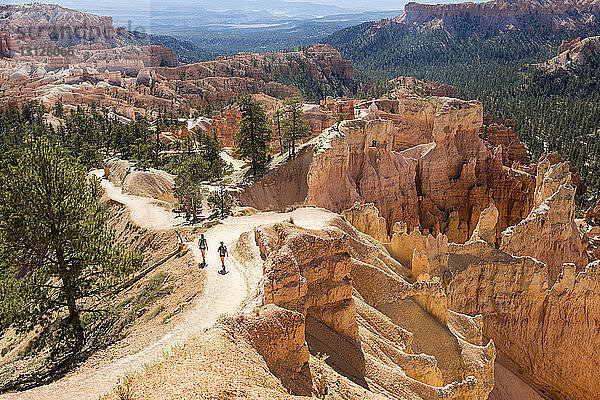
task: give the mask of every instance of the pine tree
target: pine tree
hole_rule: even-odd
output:
[[[295,156],[295,149],[296,141],[300,140],[301,138],[309,136],[311,131],[309,126],[303,119],[302,103],[300,99],[296,97],[285,100],[284,104],[285,106],[284,113],[285,111],[285,117],[283,122],[284,130],[284,136],[289,149],[289,153],[290,157]]]
[[[268,124],[266,113],[258,101],[254,100],[249,94],[241,97],[239,102],[242,113],[242,117],[236,137],[237,146],[236,153],[238,157],[250,159],[253,176],[256,177],[260,169],[263,168],[267,160],[267,155],[270,149],[269,144],[271,140],[271,130]]]
[[[202,201],[205,195],[206,191],[203,187],[202,183],[211,178],[211,168],[210,163],[201,156],[197,154],[186,154],[181,160],[175,171],[177,175],[175,179],[174,194],[181,206],[185,207],[186,213],[186,219],[195,221],[202,208]]]
[[[220,217],[218,218],[225,218],[231,213],[231,209],[233,205],[233,198],[222,182],[216,190],[212,191],[208,198],[208,202],[210,209]]]
[[[52,145],[46,138],[28,140],[18,161],[4,171],[0,177],[0,247],[4,264],[0,270],[1,291],[0,296],[0,324],[5,327],[12,324],[24,330],[30,330],[36,326],[49,326],[58,317],[61,336],[65,339],[62,344],[69,343],[75,351],[81,349],[85,340],[85,328],[82,322],[82,314],[100,312],[90,299],[107,293],[125,276],[133,270],[134,261],[115,240],[114,233],[106,225],[106,212],[97,204],[101,193],[99,182],[88,176],[86,167],[76,163],[60,147]]]
[[[284,114],[283,110],[279,109],[278,108],[275,112],[274,117],[274,124],[276,128],[277,132],[277,138],[279,142],[279,152],[282,153],[283,151],[283,142],[282,123],[282,119],[284,115]]]

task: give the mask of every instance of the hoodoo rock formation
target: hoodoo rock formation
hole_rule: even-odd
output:
[[[514,161],[526,166],[530,163],[531,159],[525,146],[519,139],[514,129],[515,120],[504,120],[492,117],[489,113],[484,116],[484,125],[482,135],[484,139],[494,146],[502,145],[503,153],[503,164],[510,166]]]
[[[595,237],[600,235],[594,224],[594,209],[587,214],[587,222],[575,220],[576,179],[572,165],[552,155],[545,155],[537,165],[529,165],[529,156],[512,131],[510,122],[484,118],[481,104],[446,98],[420,98],[411,93],[397,98],[356,103],[357,120],[345,121],[304,145],[302,168],[294,166],[297,160],[282,161],[261,181],[240,194],[242,202],[261,207],[253,198],[267,205],[279,196],[282,182],[265,185],[264,179],[286,172],[288,186],[301,185],[305,189],[293,199],[315,205],[339,212],[359,231],[376,239],[399,264],[387,273],[403,276],[392,285],[369,268],[367,275],[362,267],[381,264],[382,257],[360,259],[365,247],[349,254],[358,261],[352,264],[352,285],[362,296],[353,298],[360,317],[361,300],[396,321],[389,313],[394,293],[406,293],[407,288],[435,284],[448,295],[448,309],[440,309],[435,297],[414,295],[413,300],[439,320],[448,322],[452,312],[483,316],[479,321],[484,337],[494,339],[502,355],[500,371],[514,371],[513,379],[526,378],[519,384],[534,393],[540,390],[554,398],[588,399],[598,392],[597,359],[593,350],[599,345],[596,333],[600,327],[595,317],[600,298],[598,282],[598,262],[588,264],[595,256]],[[510,384],[506,374],[498,374],[499,388]],[[359,317],[359,335],[364,343]],[[382,290],[370,291],[374,284]]]
[[[397,223],[390,247],[390,254],[408,268],[415,279],[439,278],[446,289],[449,309],[470,315],[481,314],[484,337],[492,338],[503,356],[503,360],[552,398],[563,399],[589,399],[599,392],[598,360],[594,350],[600,344],[597,333],[600,324],[595,316],[600,310],[599,261],[585,266],[586,260],[581,243],[581,237],[574,224],[574,189],[570,184],[570,175],[567,163],[551,165],[548,159],[543,159],[538,166],[538,181],[535,207],[529,216],[516,226],[511,226],[503,232],[501,249],[496,248],[496,238],[498,211],[493,204],[483,211],[471,239],[465,244],[449,243],[445,235],[422,234],[417,228],[408,234],[405,224]]]
[[[569,262],[561,266],[559,277],[551,278],[555,270],[530,257],[521,257],[536,251],[533,243],[533,251],[525,248],[514,256],[495,249],[484,241],[477,241],[462,245],[450,245],[448,267],[454,276],[448,287],[449,307],[459,312],[482,314],[484,335],[493,338],[499,349],[525,376],[553,398],[562,399],[592,399],[599,391],[598,360],[594,350],[600,344],[597,333],[600,324],[595,316],[600,310],[599,262],[592,263],[582,270]],[[572,255],[570,248],[556,246],[547,248],[558,260],[578,259],[578,255]],[[562,185],[550,198],[557,198],[566,188]],[[551,208],[563,206],[554,202],[544,202],[545,207]],[[538,237],[547,233],[529,231]],[[532,242],[523,235],[519,237],[522,241]],[[552,216],[553,211],[545,212]]]
[[[571,175],[568,168],[568,162],[551,166],[549,160],[544,158],[538,165],[537,172],[534,209],[528,217],[515,226],[509,228],[503,232],[501,250],[514,255],[525,255],[533,257],[547,264],[550,284],[554,283],[561,272],[564,263],[573,263],[581,269],[587,265],[588,261],[580,234],[574,220],[575,214],[575,190],[571,184]]]
[[[255,229],[255,238],[263,263],[264,275],[263,308],[249,319],[262,320],[265,314],[280,314],[271,324],[291,327],[273,329],[273,333],[262,333],[259,327],[245,329],[254,332],[251,341],[269,365],[281,365],[287,360],[296,360],[286,368],[272,368],[273,373],[282,375],[282,381],[289,382],[295,393],[310,393],[301,386],[311,384],[302,365],[306,353],[298,346],[304,337],[312,354],[328,354],[327,365],[350,382],[346,391],[351,398],[360,386],[374,393],[366,397],[402,394],[411,398],[428,399],[485,399],[493,386],[493,364],[496,355],[492,342],[485,346],[477,318],[447,311],[445,295],[439,282],[419,282],[411,285],[400,275],[407,272],[387,252],[339,218],[334,218],[325,229],[308,230],[289,224],[277,224]],[[328,390],[334,393],[341,389],[330,386]],[[417,329],[412,334],[406,329]],[[413,353],[414,348],[422,354]]]
[[[365,111],[358,114],[365,119],[342,122],[338,130],[328,130],[320,139],[315,140],[316,152],[307,177],[308,193],[305,202],[340,212],[351,207],[356,202],[373,202],[387,223],[389,234],[395,222],[403,221],[411,231],[416,225],[435,233],[445,232],[451,241],[464,242],[469,239],[478,221],[480,212],[494,202],[499,212],[498,238],[506,227],[519,223],[529,212],[532,205],[535,180],[527,173],[510,167],[511,159],[504,158],[502,144],[495,146],[479,137],[483,124],[482,104],[446,98],[427,98],[403,97],[398,100],[386,100],[358,105]],[[387,107],[390,111],[383,114],[377,110]],[[380,120],[390,115],[394,115],[394,120]]]

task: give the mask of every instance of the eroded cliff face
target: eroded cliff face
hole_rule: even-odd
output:
[[[377,120],[371,121],[356,120],[342,122],[338,131],[330,130],[327,139],[329,148],[323,149],[314,158],[307,175],[308,193],[306,199],[307,203],[339,212],[350,207],[357,201],[362,202],[366,201],[373,202],[385,219],[390,223],[400,220],[406,221],[413,226],[418,223],[418,202],[415,182],[417,161],[392,151],[395,130],[392,122],[387,120]]]
[[[464,244],[455,244],[442,233],[421,232],[418,228],[409,230],[403,222],[396,223],[389,248],[390,254],[408,268],[414,279],[426,281],[432,278],[438,278],[448,295],[448,309],[470,315],[481,314],[484,337],[493,339],[501,352],[516,372],[523,375],[545,393],[557,399],[591,399],[599,390],[598,361],[594,349],[600,344],[597,333],[600,323],[595,316],[600,306],[599,262],[587,263],[594,253],[583,244],[600,231],[580,220],[580,230],[574,219],[575,189],[571,184],[570,165],[565,162],[553,164],[551,158],[544,157],[536,167],[536,185],[532,192],[531,213],[519,223],[504,230],[501,241],[497,240],[500,211],[493,203],[483,210],[469,240]]]
[[[309,144],[297,150],[296,157],[290,160],[282,160],[281,156],[276,157],[272,162],[276,165],[258,181],[245,188],[236,196],[241,205],[249,205],[255,208],[263,210],[272,210],[281,211],[297,204],[303,203],[306,198],[308,191],[306,177],[313,159],[313,146]]]
[[[600,8],[596,2],[585,0],[550,0],[541,2],[529,0],[496,0],[480,3],[440,4],[434,5],[411,2],[406,5],[404,13],[394,18],[393,22],[414,26],[433,28],[443,28],[451,30],[465,29],[465,22],[468,22],[467,28],[480,32],[493,32],[511,30],[566,30],[584,27],[600,13]]]
[[[98,45],[111,47],[124,42],[121,32],[113,26],[112,18],[90,14],[64,8],[57,5],[32,3],[24,5],[0,5],[0,29],[10,32],[11,37],[18,45],[41,46],[56,43],[65,46],[72,46],[81,44],[90,45]]]
[[[454,277],[448,287],[449,305],[451,309],[468,314],[482,314],[484,336],[493,338],[499,350],[518,366],[518,370],[545,392],[556,399],[591,399],[599,392],[598,359],[594,351],[600,344],[597,333],[600,324],[595,316],[600,310],[599,262],[591,264],[583,272],[577,272],[574,264],[566,264],[556,282],[550,288],[548,282],[548,270],[545,265],[529,257],[514,257],[493,248],[488,244],[480,241],[468,244],[451,246],[448,266],[453,272]]]
[[[424,281],[411,284],[401,276],[408,272],[389,256],[385,248],[358,232],[341,218],[334,218],[323,229],[308,230],[289,224],[277,224],[255,229],[255,238],[263,263],[264,276],[263,291],[260,297],[264,306],[254,314],[244,318],[248,321],[261,319],[262,315],[271,314],[271,325],[284,326],[263,334],[259,324],[255,329],[252,322],[244,331],[251,333],[251,342],[275,373],[283,375],[282,380],[289,383],[294,392],[308,394],[312,391],[302,386],[311,383],[307,378],[307,369],[315,370],[306,363],[305,352],[299,346],[305,338],[311,354],[328,354],[327,364],[339,375],[319,378],[328,381],[349,382],[352,389],[330,385],[328,390],[333,395],[343,390],[349,398],[373,398],[400,395],[409,398],[432,399],[486,399],[493,386],[494,344],[485,345],[479,319],[447,311],[445,294],[440,282]],[[368,390],[361,397],[356,394],[357,386]]]
[[[571,184],[571,175],[567,163],[551,165],[549,160],[545,158],[538,163],[534,201],[535,207],[525,219],[515,226],[511,226],[502,233],[501,250],[514,255],[530,256],[543,262],[547,265],[550,285],[554,283],[561,271],[564,263],[573,263],[582,269],[587,265],[588,259],[580,233],[574,220],[575,214],[575,189]]]
[[[502,145],[494,146],[479,137],[483,122],[481,103],[445,98],[418,98],[411,97],[371,103],[362,115],[364,119],[343,122],[337,131],[332,129],[325,133],[307,176],[308,190],[306,202],[340,212],[351,207],[356,202],[373,202],[387,222],[390,235],[394,222],[403,221],[410,229],[419,226],[435,234],[442,232],[452,241],[462,243],[469,239],[478,222],[480,212],[492,203],[496,205],[499,215],[497,238],[504,229],[521,221],[531,210],[535,180],[530,174],[505,165]],[[371,119],[388,116],[394,114],[395,120]],[[386,116],[381,114],[380,109],[388,109]]]

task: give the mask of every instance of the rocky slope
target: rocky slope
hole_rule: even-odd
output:
[[[581,28],[595,23],[600,11],[600,5],[596,1],[584,0],[546,0],[542,1],[526,0],[495,0],[481,3],[467,3],[431,5],[412,2],[405,5],[405,12],[392,20],[396,23],[427,28],[442,28],[452,31],[466,29],[481,32],[493,32],[513,30],[567,30]]]
[[[544,73],[557,74],[561,74],[574,73],[576,68],[584,65],[591,59],[597,57],[600,52],[600,37],[596,36],[582,39],[579,37],[569,42],[565,40],[559,48],[557,56],[544,63],[539,65],[539,69]]]

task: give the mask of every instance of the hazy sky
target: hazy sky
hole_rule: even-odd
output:
[[[122,7],[130,9],[134,7],[147,8],[153,5],[167,6],[170,4],[175,4],[180,5],[186,2],[181,0],[130,0],[128,1],[120,0],[42,0],[41,3],[50,3],[59,4],[66,7],[83,10],[92,10],[113,9],[117,7]],[[354,8],[358,7],[376,10],[401,10],[409,0],[303,0],[311,3],[332,5],[344,8]],[[461,2],[461,0],[417,0],[418,2],[431,4],[442,3]],[[22,4],[30,1],[16,0],[0,0],[0,4]],[[219,4],[219,0],[215,0],[215,4]]]

